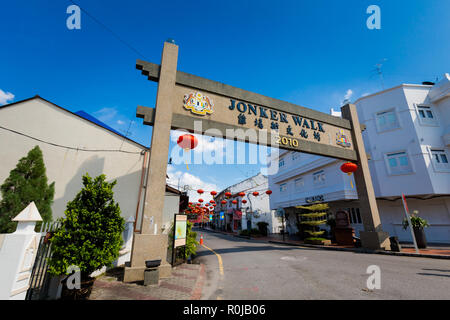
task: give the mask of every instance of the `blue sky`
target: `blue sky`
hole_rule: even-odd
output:
[[[417,83],[434,80],[450,70],[450,18],[450,0],[402,1],[355,0],[351,1],[242,1],[101,1],[73,0],[114,33],[116,37],[85,13],[81,13],[81,30],[69,30],[66,26],[68,0],[17,0],[2,3],[0,25],[0,103],[7,103],[31,97],[36,94],[72,111],[84,110],[118,130],[126,132],[132,120],[130,137],[145,145],[150,145],[151,127],[143,126],[141,120],[135,118],[136,105],[154,106],[156,98],[156,83],[150,82],[135,69],[135,59],[143,59],[159,64],[163,41],[172,37],[179,46],[178,69],[187,72],[328,113],[331,108],[338,109],[346,95],[353,101],[365,94],[379,91],[382,87],[380,79],[374,71],[376,64],[383,60],[384,87],[388,88],[402,83]],[[258,172],[259,165],[222,166],[218,165],[191,165],[188,178],[184,164],[168,168],[171,174],[187,183],[205,185],[220,189]],[[381,30],[370,30],[365,26],[368,15],[365,10],[372,3],[381,8]]]

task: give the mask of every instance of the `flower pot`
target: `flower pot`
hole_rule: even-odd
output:
[[[92,291],[93,286],[96,279],[94,278],[90,278],[90,277],[86,279],[82,279],[80,282],[80,289],[70,289],[67,287],[67,283],[65,279],[63,282],[63,286],[61,294],[61,299],[64,300],[87,300],[89,297]]]
[[[423,227],[413,227],[413,229],[417,244],[418,248],[423,249],[427,247],[427,245],[425,233]]]

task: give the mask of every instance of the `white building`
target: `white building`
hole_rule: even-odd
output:
[[[93,177],[104,173],[108,181],[117,180],[117,184],[114,188],[114,198],[119,204],[124,218],[134,217],[136,224],[136,229],[139,231],[145,197],[145,189],[149,155],[149,148],[127,138],[84,112],[73,113],[55,104],[40,97],[36,97],[16,102],[0,107],[0,185],[8,177],[11,170],[15,168],[19,160],[26,155],[34,147],[38,145],[42,151],[49,183],[55,181],[55,193],[52,208],[53,220],[64,216],[67,202],[73,200],[75,196],[82,188],[82,176],[86,173]],[[166,198],[165,202],[163,227],[166,234],[173,219],[173,214],[179,212],[179,204],[180,192],[166,186]]]
[[[275,215],[275,210],[270,210],[269,195],[265,193],[268,189],[268,177],[260,173],[252,177],[242,181],[223,190],[214,198],[217,204],[215,208],[215,220],[217,227],[223,230],[236,232],[242,230],[257,228],[257,222],[267,222],[268,233],[279,233],[281,224],[279,220]],[[231,196],[229,198],[225,196],[225,192],[230,192]],[[242,197],[238,194],[242,192],[246,195]],[[257,196],[253,195],[253,192],[259,192]],[[226,204],[220,203],[226,200]],[[223,220],[219,219],[222,214]],[[236,200],[236,204],[231,203]],[[242,203],[244,199],[247,203]]]
[[[417,210],[420,216],[428,220],[430,227],[424,229],[429,242],[450,243],[450,169],[449,162],[450,132],[450,75],[446,74],[443,80],[434,85],[423,85],[403,84],[359,99],[355,102],[360,122],[367,125],[363,135],[366,151],[370,157],[369,164],[382,224],[383,230],[403,241],[411,241],[410,231],[403,230],[402,223],[404,212],[400,196],[405,194],[410,212]],[[307,198],[316,196],[329,203],[332,213],[339,209],[349,209],[351,221],[357,235],[362,228],[355,185],[352,178],[353,189],[350,184],[350,178],[339,170],[342,161],[311,155],[288,152],[282,152],[279,158],[280,169],[278,173],[269,177],[269,186],[274,192],[271,202],[271,208],[283,207],[290,213],[289,220],[291,233],[295,233],[297,216],[293,207],[307,203]]]

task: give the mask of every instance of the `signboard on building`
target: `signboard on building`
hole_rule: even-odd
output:
[[[308,203],[319,202],[323,202],[324,200],[324,196],[322,195],[315,195],[317,196],[307,197],[305,198],[305,202]]]

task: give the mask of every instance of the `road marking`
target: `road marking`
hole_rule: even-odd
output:
[[[211,251],[217,256],[219,264],[219,271],[221,276],[225,275],[224,274],[223,267],[222,257],[212,249],[203,244],[202,246]]]

